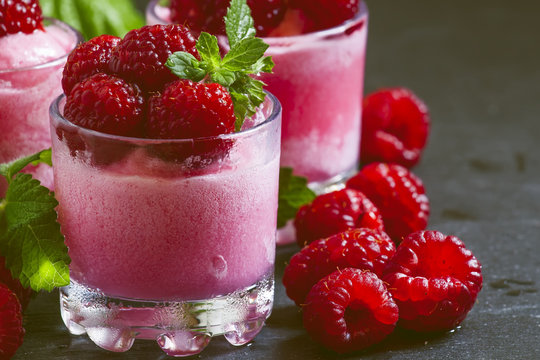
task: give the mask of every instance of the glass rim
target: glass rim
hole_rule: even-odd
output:
[[[302,41],[310,41],[323,40],[326,38],[335,36],[343,33],[358,24],[366,18],[368,14],[368,9],[365,1],[361,1],[359,9],[353,18],[349,19],[342,23],[334,27],[304,34],[278,37],[260,37],[271,46],[280,46],[280,43],[288,43]],[[161,0],[151,0],[148,4],[147,8],[149,9],[151,15],[157,19],[162,20],[156,13],[155,9]]]
[[[84,135],[92,136],[114,141],[143,145],[176,144],[209,141],[217,139],[233,139],[247,137],[265,129],[273,124],[280,117],[281,111],[281,105],[278,99],[268,91],[264,90],[267,96],[264,102],[269,101],[272,105],[272,112],[260,123],[247,129],[236,132],[214,136],[179,139],[156,139],[131,137],[109,134],[85,128],[75,124],[66,119],[60,112],[60,102],[65,99],[65,94],[59,95],[51,104],[49,108],[50,117],[55,119],[64,126],[75,129]],[[264,103],[259,106],[263,106]]]
[[[61,28],[67,32],[71,32],[75,37],[75,45],[67,52],[63,55],[54,59],[49,60],[49,61],[33,65],[21,67],[6,69],[0,69],[0,74],[4,74],[21,72],[26,71],[37,70],[55,66],[65,62],[70,54],[78,45],[84,41],[81,33],[77,30],[68,24],[62,21],[55,18],[47,17],[43,17],[43,21],[49,21],[53,25],[57,26]]]

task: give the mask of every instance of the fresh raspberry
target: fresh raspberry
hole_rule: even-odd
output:
[[[470,250],[466,249],[462,241],[454,236],[448,236],[436,231],[419,231],[409,235],[399,246],[395,255],[389,262],[384,271],[384,280],[388,283],[388,287],[400,309],[400,325],[405,328],[421,331],[440,331],[452,329],[463,321],[467,314],[471,309],[482,287],[481,265]]]
[[[230,0],[171,0],[170,6],[171,12],[171,19],[174,23],[183,24],[198,32],[205,31],[216,34],[225,34],[224,16],[226,15]],[[246,0],[251,9],[258,36],[267,36],[274,29],[278,26],[283,19],[286,9],[286,4],[285,0]]]
[[[374,163],[366,166],[356,175],[347,181],[347,187],[356,189],[363,192],[377,207],[382,215],[386,232],[398,244],[406,236],[412,232],[425,229],[427,225],[430,210],[428,198],[425,193],[425,189],[422,181],[405,167],[396,164]]]
[[[190,80],[178,80],[166,86],[162,94],[155,94],[149,101],[148,132],[149,138],[170,139],[184,139],[215,136],[235,132],[235,118],[232,100],[228,91],[221,85],[213,83],[206,84],[194,82]]]
[[[117,37],[109,35],[101,35],[81,44],[69,54],[63,71],[62,86],[65,94],[69,95],[76,84],[96,73],[100,72],[109,73],[109,63],[111,56],[112,50],[118,43],[121,39]]]
[[[64,117],[73,123],[85,128],[109,134],[125,136],[140,136],[144,110],[144,99],[138,87],[114,76],[101,73],[97,73],[77,84],[67,98],[64,110]]]
[[[0,37],[7,36],[5,35],[21,32],[30,34],[37,29],[44,30],[42,20],[43,20],[42,13],[38,0],[0,0]]]
[[[186,27],[179,25],[153,25],[131,30],[125,36],[112,51],[110,63],[110,70],[126,80],[138,84],[144,91],[152,91],[161,90],[165,84],[178,79],[164,64],[172,53],[179,51],[187,52],[199,59],[199,55],[195,46],[197,41]]]
[[[213,83],[207,84],[194,82],[190,80],[178,80],[167,85],[162,94],[155,94],[149,101],[149,109],[147,131],[149,137],[157,139],[193,139],[218,136],[219,135],[233,133],[235,129],[235,116],[231,97],[229,93],[223,86]],[[187,143],[156,145],[155,149],[158,154],[166,160],[181,162],[193,155],[200,155],[198,160],[201,164],[191,164],[195,167],[206,164],[206,160],[212,161],[217,157],[227,154],[231,144],[230,140],[224,139],[201,139],[193,142]]]
[[[381,341],[394,330],[398,317],[398,308],[381,280],[374,274],[370,272],[351,268],[335,271],[335,272],[319,281],[311,290],[306,299],[306,304],[303,308],[303,320],[304,326],[312,338],[327,347],[339,353],[344,353],[363,349]]]
[[[0,255],[0,283],[6,285],[17,297],[21,305],[23,310],[26,308],[31,298],[32,292],[32,288],[24,288],[21,284],[19,280],[13,278],[10,270],[6,268],[5,263],[5,258]]]
[[[292,257],[284,272],[283,281],[288,296],[299,306],[304,303],[306,296],[311,288],[322,278],[337,270],[350,267],[370,271],[380,276],[389,259],[393,256],[396,250],[394,244],[388,235],[382,231],[362,228],[342,232],[326,239],[322,239],[312,242]]]
[[[429,131],[430,120],[427,106],[410,90],[403,88],[392,88],[380,90],[367,96],[364,100],[363,105],[361,152],[361,160],[363,164],[380,161],[399,164],[409,168],[418,163],[422,152],[426,144]]]
[[[344,189],[336,191],[318,196],[311,204],[305,205],[299,209],[294,222],[296,230],[296,239],[298,244],[302,247],[310,243],[315,240],[327,237],[350,229],[363,227],[384,230],[383,219],[378,210],[374,205],[362,192],[352,189]]]
[[[22,343],[25,331],[22,325],[22,317],[21,306],[15,294],[4,284],[0,284],[0,359],[10,359],[15,353]]]
[[[352,18],[359,12],[360,0],[290,0],[289,6],[300,9],[314,22],[315,30],[321,30],[330,28],[341,24],[347,20]]]

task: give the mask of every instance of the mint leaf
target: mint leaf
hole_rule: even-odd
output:
[[[231,0],[225,19],[225,26],[230,48],[233,48],[237,43],[246,38],[254,37],[256,32],[253,19],[251,15],[251,11],[245,0]]]
[[[182,79],[189,79],[197,82],[202,80],[206,75],[206,71],[201,68],[201,64],[192,54],[185,52],[175,52],[170,56],[165,64],[175,75]]]
[[[271,57],[261,57],[252,67],[250,73],[254,74],[258,74],[262,72],[268,73],[272,73],[272,70],[275,64],[272,59]]]
[[[229,87],[236,81],[236,76],[234,72],[225,69],[221,69],[211,74],[210,80],[215,83],[221,84],[222,85],[228,88]]]
[[[250,68],[263,56],[269,45],[265,44],[263,40],[259,38],[247,38],[242,40],[234,46],[231,49],[225,56],[222,63],[222,67],[232,71],[242,71]]]
[[[4,176],[7,180],[9,184],[10,183],[14,175],[23,169],[30,164],[37,165],[40,163],[45,163],[52,167],[51,154],[52,154],[51,149],[46,149],[35,154],[15,160],[9,163],[0,164],[0,175]]]
[[[126,0],[40,0],[40,4],[44,15],[59,19],[69,24],[81,32],[84,38],[89,39],[102,34],[108,34],[122,37],[130,30],[144,26],[144,20],[142,16],[136,9],[132,1]]]
[[[286,167],[280,167],[279,184],[278,213],[278,228],[285,226],[288,221],[295,218],[296,214],[302,205],[311,203],[315,199],[316,195],[313,191],[308,188],[306,178],[293,175],[293,169]]]
[[[43,290],[50,291],[54,288],[69,284],[69,266],[70,261],[57,218],[55,209],[58,204],[51,192],[28,174],[19,173],[11,181],[5,197],[0,204],[0,251],[6,260],[6,265],[15,277],[19,278],[23,286],[29,286],[36,291]]]
[[[220,48],[219,50],[218,41],[216,37],[205,32],[201,32],[200,36],[197,42],[196,47],[201,58],[201,60],[211,65],[211,69],[218,68],[221,61]]]

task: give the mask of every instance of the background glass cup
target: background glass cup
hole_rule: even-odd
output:
[[[53,33],[57,37],[61,37],[62,43],[66,44],[65,52],[52,60],[31,66],[0,69],[0,163],[7,162],[23,156],[29,155],[51,146],[51,138],[49,128],[49,114],[48,110],[51,103],[62,91],[61,81],[63,68],[70,52],[82,41],[82,37],[77,31],[61,21],[45,17],[44,24],[46,31]],[[40,165],[30,170],[43,184],[52,190],[53,182],[52,169],[46,165]],[[4,195],[7,185],[4,178],[0,176],[0,198]],[[10,51],[3,48],[2,51]],[[13,35],[9,34],[6,38]]]
[[[265,55],[272,56],[275,63],[273,74],[262,74],[261,79],[268,84],[267,89],[279,99],[283,107],[282,144],[281,166],[293,167],[295,174],[307,177],[310,183],[310,187],[319,193],[326,192],[334,186],[340,184],[357,170],[360,146],[361,117],[368,22],[368,13],[366,5],[364,1],[355,17],[334,28],[295,36],[263,38],[270,46]],[[170,23],[170,12],[168,8],[161,6],[159,0],[154,0],[149,3],[146,12],[147,24]]]
[[[70,265],[71,284],[60,291],[62,317],[71,334],[86,333],[100,347],[114,351],[128,351],[135,338],[152,339],[169,355],[184,356],[199,353],[213,336],[223,334],[231,344],[240,345],[247,343],[260,331],[272,308],[274,287],[273,278],[277,213],[281,121],[281,107],[276,98],[269,93],[258,114],[247,120],[241,132],[209,138],[174,140],[138,139],[109,135],[78,127],[62,117],[64,97],[58,98],[51,106],[51,123],[55,185],[59,218],[72,261]]]

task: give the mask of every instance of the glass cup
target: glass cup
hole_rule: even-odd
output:
[[[0,41],[4,55],[0,55],[0,163],[7,162],[23,156],[29,155],[51,146],[48,110],[50,104],[62,91],[61,81],[63,68],[69,54],[82,39],[81,35],[75,30],[59,20],[44,18],[45,32],[37,31],[32,34],[10,34],[4,37]],[[43,52],[40,56],[53,59],[44,62],[39,57],[35,59],[39,62],[30,66],[11,66],[2,69],[2,61],[11,56],[10,51],[20,51],[26,59],[33,56],[31,50],[33,43],[46,41],[52,38],[58,49],[44,47]],[[39,165],[28,170],[46,186],[52,189],[53,185],[53,178],[52,169],[46,165]],[[7,185],[4,178],[0,176],[0,197],[4,196]]]
[[[223,334],[232,345],[241,345],[251,341],[261,329],[272,308],[274,288],[274,270],[280,148],[281,108],[276,98],[269,93],[258,113],[246,122],[242,131],[233,134],[197,139],[167,140],[139,139],[104,134],[76,126],[62,117],[64,97],[58,98],[50,107],[55,186],[59,219],[71,259],[70,270],[71,284],[60,291],[61,316],[71,334],[87,333],[93,342],[105,349],[119,352],[128,351],[136,338],[155,340],[167,354],[175,356],[193,355],[203,350],[213,336]]]
[[[281,166],[293,167],[295,174],[307,177],[311,188],[318,193],[323,193],[341,184],[357,170],[360,147],[361,118],[368,23],[368,13],[366,5],[364,1],[355,17],[336,27],[316,32],[294,36],[263,38],[270,46],[265,55],[271,55],[275,63],[273,74],[262,74],[261,79],[268,84],[267,89],[279,99],[283,107],[282,144]],[[161,0],[154,0],[149,3],[146,12],[147,24],[170,23],[170,12],[168,8],[160,5]]]

